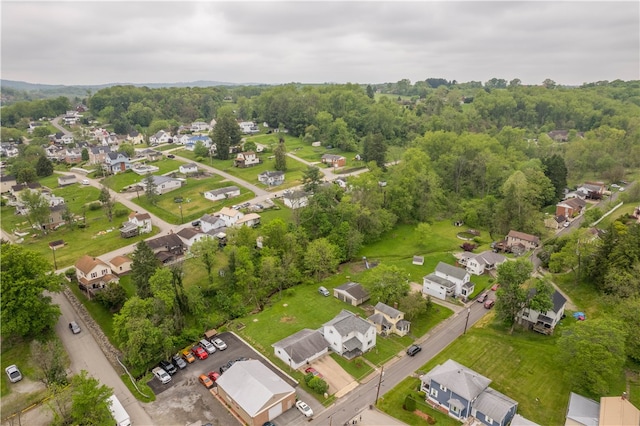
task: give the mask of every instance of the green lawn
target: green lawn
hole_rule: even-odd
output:
[[[104,185],[118,192],[122,191],[122,189],[128,186],[142,181],[144,177],[137,174],[130,170],[125,171],[125,172],[106,177],[101,181]],[[158,167],[158,171],[153,174],[160,175],[174,171],[178,171],[179,167],[183,163],[179,161],[166,158],[153,162],[146,162],[146,164],[152,165]]]
[[[362,357],[357,357],[351,360],[348,360],[336,353],[331,353],[330,355],[336,362],[338,364],[357,381],[361,380],[373,372],[374,370],[369,364],[362,359]]]
[[[131,200],[149,212],[172,224],[180,224],[183,216],[184,220],[182,223],[189,222],[201,217],[204,213],[212,213],[218,211],[225,206],[231,206],[253,198],[254,194],[245,188],[234,183],[225,180],[217,174],[213,176],[205,178],[188,178],[185,185],[180,188],[165,194],[159,196],[156,205],[149,203],[144,194],[140,194],[139,198],[132,198]],[[241,189],[241,195],[237,197],[214,202],[209,200],[204,197],[203,193],[207,191],[236,184]],[[173,200],[177,197],[182,197],[183,203],[177,203]],[[182,208],[182,216],[181,215],[180,208]]]

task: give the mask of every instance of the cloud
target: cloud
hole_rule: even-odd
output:
[[[549,77],[562,84],[579,84],[588,81],[640,78],[640,4],[636,2],[482,2],[276,2],[30,2],[4,1],[2,7],[2,78],[56,84],[94,84],[112,82],[152,83],[203,80],[274,83],[297,82],[387,82],[407,78],[413,81],[436,77],[466,81],[485,81],[491,78],[519,78],[526,84],[536,84]]]

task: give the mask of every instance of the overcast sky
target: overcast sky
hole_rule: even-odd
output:
[[[640,80],[640,2],[511,1],[493,2],[476,1],[296,2],[178,2],[12,1],[2,0],[1,5],[1,78],[36,83],[78,85],[110,83],[166,83],[205,80],[240,83],[252,82],[274,84],[293,82],[313,83],[336,82],[370,83],[393,82],[406,78],[413,82],[431,77],[459,81],[486,81],[492,78],[521,79],[524,84],[539,84],[548,77],[560,84],[579,84],[603,80]]]

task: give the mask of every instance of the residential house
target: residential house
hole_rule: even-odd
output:
[[[39,182],[33,182],[29,183],[26,183],[18,184],[11,186],[10,190],[9,191],[12,196],[18,199],[21,192],[21,191],[26,190],[30,191],[39,190],[43,187],[42,186]]]
[[[133,130],[127,134],[126,140],[130,143],[135,145],[136,144],[140,144],[144,143],[144,135],[141,133],[135,130]]]
[[[78,148],[68,148],[63,150],[60,154],[59,160],[68,164],[76,164],[82,162],[82,150]]]
[[[101,164],[105,162],[107,154],[111,152],[110,148],[102,146],[96,146],[88,148],[89,160],[88,160],[89,164]]]
[[[63,120],[64,124],[69,125],[73,125],[77,124],[77,123],[82,116],[76,111],[67,111],[67,112],[63,118]]]
[[[193,244],[206,238],[210,238],[210,236],[200,231],[193,228],[182,228],[177,234],[181,239],[189,250],[193,245]]]
[[[226,225],[225,221],[218,216],[208,214],[204,214],[200,219],[200,225],[202,232],[209,234],[210,232],[215,231],[215,233],[220,232],[219,230],[226,229]]]
[[[334,288],[333,293],[336,298],[340,300],[353,306],[357,306],[369,300],[370,296],[368,292],[359,284],[354,282],[348,282],[338,287]]]
[[[378,301],[374,308],[374,314],[366,319],[374,325],[378,333],[384,336],[393,333],[400,336],[404,336],[409,333],[411,323],[404,319],[404,312]]]
[[[216,382],[218,397],[227,404],[242,419],[241,423],[251,426],[260,426],[274,419],[295,405],[296,397],[295,389],[259,360],[236,361]]]
[[[154,191],[157,195],[161,195],[170,192],[179,188],[182,186],[182,181],[177,179],[166,176],[151,175],[151,179],[155,187]],[[147,178],[141,180],[138,184],[142,189],[146,191],[147,185]]]
[[[180,145],[185,145],[188,141],[191,136],[191,134],[182,134],[184,135],[175,136],[174,139],[174,143]]]
[[[139,231],[136,225],[130,222],[124,222],[122,226],[121,226],[119,230],[121,238],[130,238],[139,235]]]
[[[65,209],[66,211],[66,207],[63,202],[62,204],[57,204],[49,207],[49,212],[48,223],[42,225],[44,229],[56,229],[61,225],[65,224],[64,215]]]
[[[83,255],[75,264],[76,276],[80,289],[86,292],[89,298],[92,298],[96,292],[104,288],[109,283],[119,281],[118,277],[114,275],[109,265],[101,260],[97,258],[86,255]]]
[[[343,189],[347,189],[347,177],[338,177],[338,178],[334,180],[334,183],[338,185],[339,187]]]
[[[470,282],[470,273],[464,269],[447,264],[443,262],[439,262],[434,272],[428,275],[423,278],[423,293],[428,294],[434,297],[444,300],[447,296],[452,297],[461,297],[466,300],[474,291],[474,284]]]
[[[572,392],[570,394],[569,402],[566,415],[565,426],[598,426],[599,415],[600,411],[600,404],[597,402]]]
[[[185,245],[180,237],[175,234],[171,233],[170,234],[152,239],[147,241],[148,245],[160,261],[165,264],[177,259],[179,257],[183,255],[185,250]]]
[[[586,202],[582,199],[578,198],[571,198],[562,201],[556,204],[556,216],[563,216],[566,218],[573,218],[581,214],[586,206]]]
[[[538,247],[540,243],[539,237],[521,232],[517,231],[511,230],[508,234],[506,238],[506,248],[515,254],[522,254],[528,250],[532,250]]]
[[[130,159],[126,154],[118,152],[107,152],[105,159],[104,166],[109,173],[116,174],[130,169],[131,167]]]
[[[195,163],[186,163],[188,164],[183,164],[179,166],[179,172],[186,175],[199,173],[198,172],[198,165]]]
[[[58,185],[61,186],[65,186],[77,183],[77,179],[76,175],[72,174],[68,175],[62,175],[58,176]]]
[[[13,158],[18,156],[19,152],[18,148],[13,144],[12,143],[2,142],[0,145],[0,157],[4,157],[5,156],[9,158]]]
[[[554,229],[555,230],[559,229],[564,226],[564,223],[568,221],[567,220],[564,216],[560,215],[561,216],[549,216],[545,218],[544,223],[546,228]]]
[[[280,185],[284,182],[285,178],[284,172],[280,171],[266,171],[259,174],[258,177],[259,182],[269,186],[275,186]]]
[[[234,162],[235,166],[243,168],[254,166],[260,164],[261,161],[255,152],[251,151],[247,151],[249,152],[244,152],[238,153]]]
[[[225,187],[216,189],[204,192],[204,197],[209,200],[213,201],[217,201],[225,199],[232,198],[236,197],[240,195],[240,189],[236,186],[229,186]]]
[[[126,238],[132,237],[138,235],[152,232],[152,223],[150,215],[147,213],[143,213],[131,212],[127,222],[123,223],[123,225],[120,229],[121,237]]]
[[[131,271],[132,260],[126,256],[117,256],[109,260],[110,267],[113,273],[121,276]]]
[[[623,426],[631,425],[635,426],[640,425],[640,411],[627,399],[626,393],[621,397],[604,397],[600,398],[600,411],[598,421],[599,426]]]
[[[328,165],[335,168],[340,167],[342,167],[346,165],[346,158],[343,156],[331,154],[323,154],[321,160],[323,164],[327,164]]]
[[[223,207],[216,215],[223,221],[225,227],[253,226],[257,225],[260,221],[260,215],[255,213],[251,213],[245,214],[237,210],[227,207]]]
[[[507,426],[516,413],[518,403],[505,395],[489,387],[491,380],[468,368],[450,359],[442,364],[438,365],[421,377],[421,389],[426,395],[426,402],[458,420],[463,422],[472,417],[489,426]]]
[[[259,224],[261,220],[261,216],[259,214],[255,213],[250,213],[246,214],[237,220],[234,226],[237,227],[244,226],[253,227]]]
[[[372,349],[376,344],[376,330],[375,326],[362,318],[351,312],[343,309],[338,315],[328,322],[323,325],[321,332],[333,351],[348,359],[352,359]]]
[[[273,344],[274,354],[291,368],[297,369],[310,363],[328,353],[329,344],[318,330],[313,330],[305,328],[296,333],[285,338]]]
[[[587,199],[591,199],[598,200],[602,198],[606,189],[606,185],[602,182],[591,182],[587,181],[584,184],[577,188],[576,192],[579,198]]]
[[[148,149],[141,150],[138,155],[142,155],[147,161],[157,161],[163,158],[163,156],[162,152],[147,148]]]
[[[510,426],[540,426],[540,425],[534,422],[527,419],[519,414],[516,413],[512,419]]]
[[[212,141],[210,137],[209,136],[199,135],[195,135],[190,137],[184,145],[186,150],[192,151],[194,150],[197,143],[200,142],[207,148],[210,148],[212,145]]]
[[[3,175],[1,176],[0,177],[0,193],[5,193],[10,192],[11,188],[12,187],[17,185],[17,182],[15,176],[11,175]]]
[[[521,324],[535,331],[545,334],[552,334],[557,323],[561,320],[564,313],[567,300],[563,295],[556,290],[552,296],[552,309],[543,313],[528,307],[523,309],[519,315],[519,320]],[[536,289],[534,288],[529,290],[528,297],[529,300],[534,297],[536,293]]]
[[[252,122],[242,122],[238,123],[240,128],[242,132],[246,134],[250,134],[259,132],[259,129],[256,123]]]
[[[284,193],[282,198],[285,205],[286,206],[292,209],[295,209],[305,207],[308,205],[308,200],[311,195],[310,193],[300,190],[296,190],[292,191],[288,191]]]
[[[465,265],[468,272],[474,275],[481,275],[487,271],[496,270],[497,266],[507,261],[507,257],[489,250],[481,253],[480,254],[464,253],[460,261],[461,264]]]
[[[74,140],[73,135],[69,134],[64,134],[61,138],[61,142],[66,145],[68,145],[74,143]]]
[[[149,137],[149,141],[151,144],[155,144],[168,143],[172,138],[170,133],[163,131],[165,130],[161,130]]]
[[[46,157],[50,160],[53,161],[58,161],[62,158],[64,157],[65,148],[54,145],[49,145],[45,147],[44,148]]]
[[[198,121],[191,123],[190,130],[193,132],[206,132],[210,130],[211,130],[211,125],[205,122]]]

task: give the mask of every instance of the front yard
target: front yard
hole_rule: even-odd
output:
[[[144,178],[144,176],[139,175],[130,170],[106,177],[102,180],[102,184],[119,193],[123,189],[135,183],[141,182]],[[162,175],[170,172],[179,170],[179,166],[183,164],[182,162],[166,158],[153,162],[144,162],[147,164],[158,167],[160,169],[153,174],[158,175]]]

